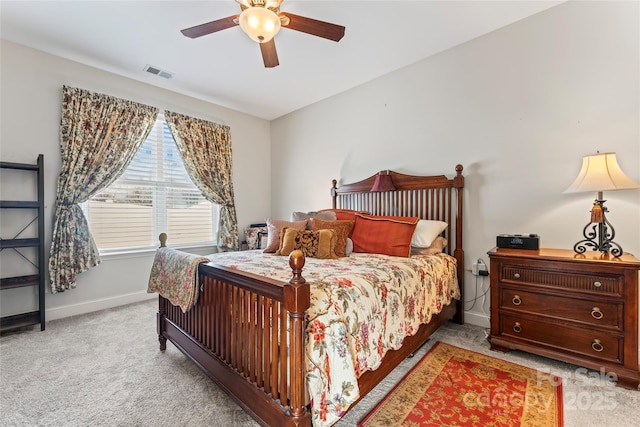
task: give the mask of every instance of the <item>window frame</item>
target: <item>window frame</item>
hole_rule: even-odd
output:
[[[137,185],[151,188],[152,198],[152,233],[156,236],[168,230],[167,200],[169,192],[167,188],[184,187],[186,191],[195,188],[199,193],[200,191],[191,180],[185,168],[186,177],[191,183],[172,182],[160,178],[164,169],[163,155],[154,155],[154,168],[151,174],[153,178],[149,180],[139,179],[125,179],[121,181],[126,172],[108,187],[102,189],[88,200],[80,204],[91,232],[90,211],[89,202],[102,192],[107,191],[115,184]],[[199,248],[208,248],[212,251],[216,248],[219,231],[220,205],[210,202],[212,206],[211,217],[213,233],[210,240],[172,243],[170,235],[168,245],[176,249]],[[159,244],[159,238],[157,244],[106,248],[100,248],[96,242],[100,256],[111,256],[147,253],[156,251]],[[162,135],[160,140],[154,136],[154,143],[163,145],[166,143],[164,133],[167,123],[164,116],[161,112],[157,117],[153,128],[147,137],[148,141],[154,131]],[[158,209],[162,211],[162,216],[157,213]],[[139,147],[141,151],[146,141]],[[171,135],[172,143],[177,144]],[[180,154],[176,144],[176,153]],[[183,166],[184,162],[180,156]],[[164,192],[164,197],[160,194]]]

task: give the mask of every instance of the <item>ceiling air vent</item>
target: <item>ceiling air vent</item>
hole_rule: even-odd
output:
[[[146,65],[143,70],[149,73],[168,79],[172,78],[173,74],[173,73],[159,69],[160,68],[152,66],[150,65]]]

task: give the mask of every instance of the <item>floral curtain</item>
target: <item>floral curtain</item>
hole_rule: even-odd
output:
[[[238,250],[238,229],[232,178],[232,155],[230,131],[229,127],[168,111],[165,111],[165,118],[185,165],[188,174],[207,200],[220,206],[220,223],[217,243],[219,250]]]
[[[79,205],[101,189],[111,184],[124,172],[153,127],[159,109],[126,100],[64,85],[60,131],[60,146],[62,161],[62,169],[58,181],[54,229],[49,261],[50,284],[52,293],[62,292],[75,286],[77,274],[101,263],[99,253],[88,227],[86,219]]]

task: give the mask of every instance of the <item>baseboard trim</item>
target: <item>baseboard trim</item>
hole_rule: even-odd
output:
[[[107,298],[58,307],[46,309],[46,321],[55,320],[73,316],[80,315],[133,303],[157,299],[157,294],[144,291]]]
[[[133,293],[75,304],[60,307],[52,308],[46,310],[46,317],[47,321],[85,314],[92,312],[116,307],[128,304],[150,300],[158,298],[156,293],[151,294],[143,291]],[[486,328],[490,328],[490,319],[489,315],[476,313],[467,311],[464,315],[466,323]]]
[[[464,313],[464,318],[465,322],[473,325],[480,326],[486,328],[490,328],[490,319],[489,315],[485,314],[476,313],[468,311]]]

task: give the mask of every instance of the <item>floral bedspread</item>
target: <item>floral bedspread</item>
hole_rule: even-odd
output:
[[[314,426],[329,426],[336,422],[359,396],[357,380],[364,371],[377,369],[387,351],[399,348],[406,336],[414,335],[421,324],[426,323],[454,298],[460,299],[455,258],[445,254],[404,258],[373,254],[354,253],[350,256],[333,260],[306,259],[303,276],[311,286],[311,306],[308,312],[307,337],[307,382]],[[290,280],[291,272],[287,257],[264,254],[260,250],[212,254],[210,258],[215,263],[284,281]]]
[[[147,293],[157,292],[173,304],[180,307],[184,313],[192,308],[191,307],[197,303],[198,295],[198,265],[203,262],[208,262],[209,258],[179,251],[167,248],[159,248],[156,252],[148,284]]]

